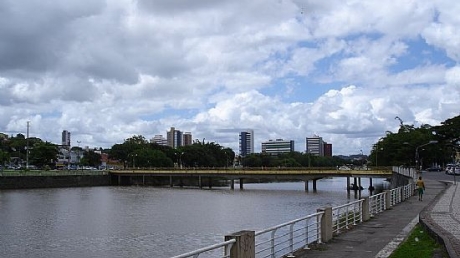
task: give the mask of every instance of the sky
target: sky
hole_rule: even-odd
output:
[[[317,135],[333,145],[333,155],[369,154],[373,144],[388,131],[396,133],[401,122],[418,127],[424,124],[436,125],[460,114],[460,1],[444,0],[346,0],[170,0],[166,1],[154,0],[1,0],[0,5],[0,131],[9,135],[26,134],[29,120],[29,136],[60,144],[62,130],[70,130],[72,145],[108,148],[135,135],[141,135],[149,140],[159,133],[165,136],[170,127],[192,134],[194,138],[232,148],[238,155],[238,135],[241,130],[254,129],[255,151],[260,152],[262,142],[274,139],[294,140],[296,151],[305,152],[305,138]]]

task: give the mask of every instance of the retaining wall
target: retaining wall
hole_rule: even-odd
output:
[[[66,175],[62,176],[4,176],[0,177],[0,189],[15,189],[38,188],[45,188],[68,187],[75,187],[98,186],[107,186],[111,185],[110,179],[110,175]]]

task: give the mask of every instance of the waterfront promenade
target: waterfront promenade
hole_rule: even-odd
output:
[[[358,225],[349,231],[336,236],[327,243],[319,245],[307,250],[302,250],[296,253],[295,257],[299,258],[316,257],[355,257],[376,257],[380,258],[389,257],[394,250],[404,241],[410,232],[419,221],[424,225],[444,242],[450,257],[454,258],[460,257],[460,186],[445,182],[452,182],[452,176],[447,177],[438,173],[424,173],[423,175],[426,186],[426,190],[423,201],[418,201],[418,196],[413,196],[408,200],[393,207],[389,210],[379,214],[370,220]],[[436,255],[432,257],[442,257]]]

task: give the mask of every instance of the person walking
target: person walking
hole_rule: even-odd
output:
[[[419,201],[422,201],[423,199],[423,194],[425,190],[425,186],[424,181],[423,181],[421,176],[420,175],[416,183],[417,188],[418,192]]]

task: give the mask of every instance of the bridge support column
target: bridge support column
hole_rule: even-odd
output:
[[[145,187],[145,175],[143,175],[142,178],[142,182]]]
[[[241,177],[239,180],[239,186],[242,191],[243,188],[243,180]]]
[[[358,177],[358,185],[360,192],[362,190],[361,177]]]
[[[375,188],[373,186],[373,179],[371,178],[369,178],[369,186],[368,190],[372,192],[373,192]]]
[[[171,175],[169,179],[170,179],[170,187],[173,187],[173,178]]]
[[[350,177],[347,176],[346,178],[347,180],[347,191],[349,195],[351,187],[350,184]]]
[[[255,258],[255,231],[239,231],[241,232],[237,232],[230,235],[225,236],[225,241],[235,239],[236,241],[232,246],[230,250],[230,258]]]
[[[309,190],[309,180],[305,180],[305,191],[308,192]]]
[[[359,189],[358,186],[357,179],[355,176],[353,179],[354,184],[353,182],[353,190],[357,191],[355,190]]]
[[[200,176],[198,176],[198,181],[199,187],[201,190],[203,186],[202,185],[202,177]]]
[[[234,190],[234,179],[231,179],[230,185],[230,189],[233,190]]]
[[[317,191],[317,186],[316,181],[317,183],[317,179],[314,179],[313,182],[313,191]]]
[[[211,189],[212,187],[212,178],[210,177],[208,177],[208,188]]]

